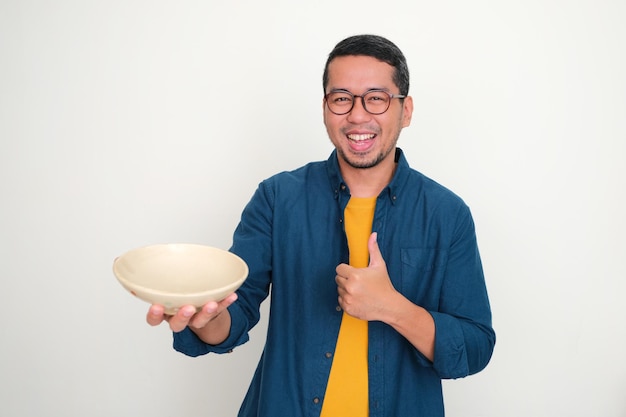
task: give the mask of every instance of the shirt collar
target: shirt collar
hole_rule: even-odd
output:
[[[402,186],[405,182],[410,170],[408,163],[401,148],[396,148],[396,153],[395,158],[397,166],[393,177],[391,181],[385,189],[384,188],[379,197],[387,195],[391,203],[395,204],[401,191]],[[327,163],[327,168],[330,184],[337,199],[340,191],[340,190],[347,189],[347,186],[341,175],[338,160],[337,150],[335,149],[328,158]]]

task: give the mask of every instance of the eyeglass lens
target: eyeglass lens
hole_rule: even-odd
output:
[[[346,114],[352,110],[356,98],[361,98],[364,107],[366,111],[372,114],[383,114],[389,107],[391,99],[390,95],[384,91],[370,91],[362,96],[355,96],[348,92],[338,91],[336,92],[332,92],[327,95],[327,104],[331,112],[339,115]]]

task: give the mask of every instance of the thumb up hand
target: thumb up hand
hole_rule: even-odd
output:
[[[355,268],[346,264],[340,264],[336,269],[336,281],[338,288],[338,302],[342,309],[351,316],[364,320],[381,320],[388,308],[391,301],[397,293],[390,280],[385,262],[377,242],[377,233],[373,232],[368,239],[368,247],[370,258],[369,266],[365,268]]]

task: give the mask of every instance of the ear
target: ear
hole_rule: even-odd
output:
[[[403,107],[403,114],[402,127],[404,128],[409,126],[411,122],[413,110],[413,103],[412,98],[411,96],[407,96],[404,100]]]

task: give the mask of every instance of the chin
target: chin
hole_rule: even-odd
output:
[[[338,150],[339,155],[347,164],[353,168],[360,169],[366,169],[375,167],[383,161],[385,157],[385,155],[381,153],[376,156],[377,157],[360,158],[356,156],[348,155],[342,151]]]

